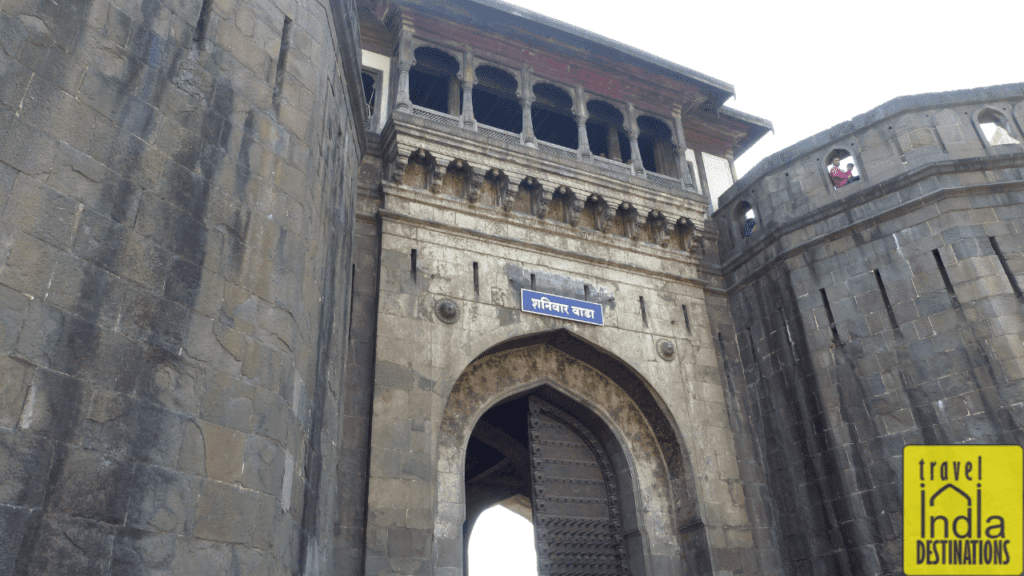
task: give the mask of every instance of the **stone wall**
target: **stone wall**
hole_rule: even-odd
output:
[[[464,446],[455,436],[469,433],[480,411],[547,378],[563,393],[581,395],[588,389],[556,372],[558,366],[575,362],[592,365],[622,389],[602,389],[584,401],[600,415],[618,414],[610,397],[623,394],[641,410],[659,443],[654,452],[664,463],[653,462],[642,439],[649,429],[612,425],[632,448],[641,500],[638,505],[652,573],[676,573],[681,565],[696,574],[746,570],[778,574],[779,562],[768,537],[763,494],[746,490],[742,475],[759,474],[749,461],[753,452],[749,431],[737,439],[737,405],[731,408],[719,365],[717,332],[732,323],[716,273],[702,264],[700,221],[706,205],[695,194],[671,194],[628,175],[616,179],[595,169],[564,169],[575,164],[541,150],[526,149],[396,111],[364,160],[361,175],[360,234],[357,279],[364,263],[378,265],[379,275],[365,274],[366,287],[377,281],[373,346],[351,345],[373,362],[357,370],[373,381],[364,567],[367,574],[461,574]],[[525,338],[563,340],[568,343],[550,361],[520,370],[521,354],[499,362],[507,380],[477,384],[459,377],[493,347],[509,347]],[[533,286],[540,291],[603,303],[606,319],[602,328],[520,312],[519,291]],[[456,318],[442,318],[434,307],[449,298],[460,310]],[[351,535],[361,534],[363,518],[351,518]],[[658,354],[663,342],[672,343],[672,355]],[[591,188],[608,200],[587,199]],[[714,233],[702,240],[709,250],[714,245]],[[359,480],[362,473],[351,470],[346,477]],[[450,421],[469,428],[446,428]],[[655,227],[664,218],[671,226]]]
[[[769,157],[725,194],[714,218],[720,231],[722,272],[736,329],[728,345],[738,347],[754,431],[766,473],[773,533],[790,574],[899,574],[902,566],[902,448],[908,444],[983,443],[1018,444],[1024,441],[1024,301],[1019,287],[1024,273],[1024,148],[1019,144],[990,145],[980,130],[979,118],[997,116],[1015,138],[1021,140],[1024,84],[898,99]],[[829,154],[845,149],[856,162],[862,180],[837,188],[830,184],[826,167]],[[755,210],[756,227],[748,237],[742,233],[747,210]]]
[[[328,573],[332,560],[338,491],[336,468],[340,440],[353,248],[355,182],[364,143],[354,5],[293,0],[7,0],[0,3],[0,377],[0,574],[217,573],[247,574]]]

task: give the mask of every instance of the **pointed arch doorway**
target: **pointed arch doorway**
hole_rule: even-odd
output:
[[[554,568],[549,574],[627,574],[634,576],[661,574],[711,574],[707,532],[700,518],[693,475],[679,429],[656,390],[632,368],[612,354],[567,331],[561,330],[508,340],[484,352],[461,371],[446,392],[437,439],[437,486],[434,524],[436,568],[454,576],[466,574],[466,545],[477,516],[491,506],[512,499],[534,516],[534,457],[547,458],[547,450],[587,449],[593,456],[562,459],[588,463],[601,474],[589,477],[604,483],[606,492],[584,496],[581,484],[568,483],[549,489],[550,478],[584,480],[570,470],[545,472],[540,461],[545,512],[553,501],[545,496],[557,496],[559,505],[594,504],[593,500],[607,501],[608,512],[564,513],[574,522],[612,523],[611,506],[618,505],[618,516],[625,552],[607,542],[619,542],[611,531],[606,542],[583,542],[583,526],[559,526],[556,533],[535,521],[534,531],[546,530],[545,538],[538,538],[537,551],[550,559],[579,560],[584,550],[565,549],[549,538],[567,538],[601,553],[605,572]],[[560,438],[531,434],[530,399],[563,427]],[[560,412],[545,410],[541,400]]]
[[[533,525],[538,564],[538,576],[550,576],[566,574],[630,575],[630,562],[620,509],[620,489],[631,492],[632,482],[619,479],[625,459],[617,445],[610,450],[604,445],[613,438],[585,408],[549,387],[545,386],[491,408],[478,422],[469,441],[466,464],[466,520],[464,542],[468,550],[469,537],[476,520],[483,511],[497,503],[513,503],[508,507],[526,508]],[[597,434],[590,428],[596,424]],[[615,460],[621,464],[616,471]]]

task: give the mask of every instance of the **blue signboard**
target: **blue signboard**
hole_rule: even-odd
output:
[[[584,301],[524,289],[521,291],[522,297],[522,310],[526,312],[603,326],[603,308],[601,304]]]

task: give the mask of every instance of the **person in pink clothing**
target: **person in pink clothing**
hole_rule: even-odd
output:
[[[860,180],[859,176],[855,177],[852,177],[853,163],[848,163],[845,171],[840,168],[840,158],[835,158],[829,171],[833,184],[837,189],[842,187],[851,182]]]

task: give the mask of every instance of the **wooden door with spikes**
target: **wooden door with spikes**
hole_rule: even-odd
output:
[[[532,483],[532,504],[538,560],[538,576],[628,576],[628,559],[620,519],[615,472],[606,452],[593,434],[575,418],[544,400],[531,395],[529,399],[528,427]]]

